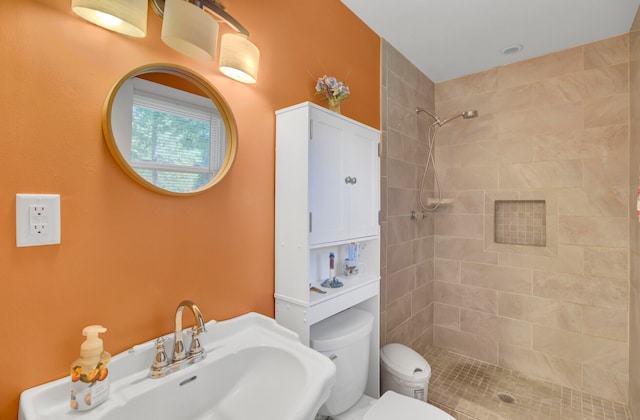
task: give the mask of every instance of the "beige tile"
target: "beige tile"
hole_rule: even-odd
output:
[[[628,92],[628,64],[624,63],[616,66],[599,68],[588,71],[575,73],[534,83],[533,88],[533,101],[536,107],[547,106],[565,103],[578,102],[588,98],[600,97],[604,97]]]
[[[532,271],[529,269],[524,269],[468,262],[463,262],[461,268],[461,283],[496,290],[513,292],[523,294],[531,294],[532,280]]]
[[[591,305],[602,308],[618,309],[627,307],[627,281],[623,279],[618,279],[591,277],[587,277],[577,274],[535,271],[533,279],[533,295],[535,296],[573,303]],[[596,308],[589,308],[593,311],[588,313],[593,315],[597,314]],[[585,322],[588,314],[584,312]],[[592,328],[596,327],[592,323]]]
[[[411,301],[412,315],[419,311],[433,303],[434,293],[433,291],[434,287],[434,282],[430,282],[426,284],[416,288],[411,293]]]
[[[497,365],[498,359],[497,343],[486,336],[462,332],[435,325],[433,329],[434,331],[434,345],[440,347],[454,351],[460,354]]]
[[[511,344],[526,348],[531,348],[531,324],[527,322],[502,317],[482,312],[463,309],[460,315],[460,325],[459,329],[463,331],[487,336],[498,342]],[[451,325],[447,327],[453,328]]]
[[[388,305],[386,309],[387,314],[386,321],[387,331],[391,331],[410,318],[411,314],[411,295],[407,294],[393,302]]]
[[[629,313],[625,310],[597,308],[592,306],[586,306],[582,308],[582,331],[586,334],[606,338],[613,340],[626,342],[629,329],[629,325],[628,321]]]
[[[419,263],[415,265],[415,282],[416,288],[431,283],[434,279],[434,263],[433,259],[429,259]]]
[[[499,351],[499,364],[510,369],[514,369],[524,373],[532,377],[548,380],[558,384],[572,388],[579,388],[582,381],[582,368],[580,363],[555,357],[541,352],[529,350],[519,347],[501,343]]]
[[[416,193],[414,189],[392,188],[387,188],[387,212],[386,216],[396,216],[403,215],[408,217],[411,213],[411,209],[415,208],[416,198]]]
[[[411,137],[394,130],[389,130],[386,133],[386,137],[383,137],[383,145],[382,149],[386,154],[381,161],[381,166],[386,166],[387,159],[394,159],[416,164],[417,144],[418,144],[417,139]]]
[[[476,310],[494,314],[497,313],[498,305],[497,292],[492,290],[462,285],[453,283],[449,283],[436,281],[434,284],[434,301],[437,302],[457,306],[468,309]]]
[[[545,134],[569,131],[582,128],[583,114],[583,107],[581,103],[570,103],[558,105],[534,108],[521,111],[500,114],[499,125],[499,135],[517,133],[540,134]]]
[[[442,213],[465,214],[482,214],[484,205],[484,191],[455,191],[453,192],[443,191],[443,197],[450,198],[454,201],[449,205],[437,210]]]
[[[505,189],[531,189],[554,188],[569,188],[582,186],[582,162],[578,160],[565,160],[563,161],[550,161],[515,164],[502,166],[499,173],[500,181],[500,188]]]
[[[629,111],[629,94],[619,94],[606,97],[588,99],[584,101],[584,127],[597,127],[628,123]]]
[[[399,188],[416,189],[418,184],[417,166],[412,163],[394,159],[387,159],[387,176],[388,180],[387,183],[389,188]]]
[[[614,156],[626,156],[628,152],[628,129],[627,124],[617,125],[546,134],[533,135],[534,160],[562,160],[582,158],[598,158]]]
[[[583,337],[579,332],[572,332],[558,329],[542,327],[537,325],[533,325],[532,334],[532,349],[540,352],[558,357],[562,359],[575,361],[580,363],[584,360]]]
[[[627,275],[628,271],[627,250],[616,248],[606,248],[586,247],[584,250],[584,274],[588,276],[624,279]]]
[[[422,238],[428,236],[433,236],[434,232],[434,217],[429,217],[420,219],[412,220],[408,217],[413,223],[414,228],[414,232],[415,238]],[[420,213],[416,207],[416,211],[419,215]]]
[[[618,374],[628,375],[629,369],[628,344],[625,342],[615,341],[602,338],[583,335],[581,341],[583,352],[583,364],[590,365],[606,368]]]
[[[530,83],[535,81],[583,70],[582,46],[558,52],[504,66],[499,68],[499,88],[505,88]]]
[[[425,330],[411,341],[410,347],[420,354],[423,354],[429,347],[433,345],[433,331],[432,327],[424,329]]]
[[[605,367],[585,365],[583,375],[584,381],[583,390],[589,393],[601,396],[608,399],[626,404],[628,400],[629,376],[618,374]]]
[[[407,107],[407,104],[401,104],[391,99],[387,99],[387,130],[395,130],[402,134],[410,137],[414,136],[417,131],[418,121],[418,117],[415,112],[415,108]]]
[[[436,148],[440,145],[473,144],[495,140],[498,134],[498,121],[497,114],[485,113],[481,107],[478,111],[478,117],[473,119],[456,121],[442,127],[438,132],[437,137]],[[466,110],[472,107],[468,106],[464,106],[460,111]],[[421,137],[426,141],[427,137],[425,132]],[[443,118],[449,116],[444,114]]]
[[[389,73],[393,73],[406,82],[410,86],[417,88],[418,78],[418,70],[412,63],[397,50],[389,44],[385,48],[387,63],[387,69]]]
[[[387,73],[387,98],[395,101],[400,104],[406,104],[410,106],[417,103],[416,93],[417,79],[414,80],[401,78],[397,73],[391,71]]]
[[[410,321],[412,324],[412,341],[432,328],[433,324],[434,324],[433,305],[429,305],[424,307],[415,313],[411,316]]]
[[[451,260],[439,258],[434,258],[434,280],[445,282],[460,283],[461,262],[457,260]]]
[[[413,263],[417,264],[427,260],[433,258],[434,252],[434,239],[431,235],[430,237],[417,238],[417,239],[413,241]]]
[[[454,236],[469,238],[475,238],[480,239],[484,237],[483,222],[483,216],[481,215],[438,214],[435,215],[435,235]]]
[[[434,303],[434,325],[442,326],[450,329],[459,330],[460,328],[460,308],[456,306],[449,305],[440,303]]]
[[[386,299],[388,305],[403,296],[408,294],[414,289],[415,281],[415,269],[413,266],[395,273],[387,275]]]
[[[469,109],[477,109],[481,116],[492,114],[497,114],[503,112],[509,112],[530,107],[533,102],[533,92],[532,85],[528,84],[507,89],[491,90],[485,92],[462,97],[457,97],[450,100],[437,101],[437,113],[441,115],[449,115]]]
[[[414,226],[415,223],[408,217],[403,215],[401,216],[391,216],[387,217],[387,230],[386,241],[387,245],[395,245],[415,239],[414,238],[415,233]]]
[[[448,168],[444,169],[444,173],[440,180],[443,190],[457,190],[455,189],[466,190],[495,189],[498,185],[498,167],[466,167],[464,168]]]
[[[455,98],[464,97],[498,89],[498,69],[492,69],[490,70],[455,79],[451,81],[440,82],[435,85],[435,98],[436,102],[445,101]]]
[[[560,243],[593,246],[616,247],[624,247],[628,246],[628,222],[626,217],[583,217],[565,216],[559,218],[559,222],[558,239]]]
[[[629,163],[628,165],[628,157],[614,155],[596,159],[587,159],[583,160],[583,186],[600,186],[604,185],[609,186],[620,186],[627,185]]]
[[[555,256],[533,255],[505,254],[500,254],[500,264],[515,267],[530,268],[547,271],[557,271],[571,273],[582,273],[584,256],[584,248],[580,246],[564,245],[559,245]]]
[[[558,196],[558,210],[560,215],[579,216],[597,216],[620,217],[626,217],[628,208],[627,199],[628,189],[624,187],[597,187],[586,189],[580,188],[566,189]]]
[[[406,241],[408,242],[403,242],[392,245],[387,245],[387,268],[389,273],[392,274],[400,271],[413,264],[413,241]]]
[[[629,35],[625,34],[584,45],[584,68],[589,69],[595,67],[600,67],[614,65],[620,63],[628,62],[629,56]]]
[[[411,322],[408,320],[402,324],[386,333],[386,343],[398,343],[410,346],[413,339],[412,328]]]
[[[640,376],[636,373],[640,371],[640,353],[636,349],[640,348],[640,293],[637,288],[632,288],[630,295],[630,314],[629,318],[630,328],[630,348],[635,350],[630,352],[630,362],[629,366],[630,370],[629,395],[633,396],[630,400],[631,409],[635,418],[639,418],[635,415],[640,414],[640,401],[637,400],[640,398]]]
[[[623,342],[610,340],[557,329],[542,327],[534,325],[532,333],[532,349],[564,359],[608,368],[614,372],[626,375],[628,370],[627,344]]]
[[[498,295],[499,308],[497,313],[502,316],[519,320],[531,322],[538,325],[578,332],[582,329],[582,314],[581,307],[576,304],[561,302],[553,300],[502,292],[501,291]]]
[[[473,239],[436,236],[435,239],[435,257],[453,259],[460,259],[466,261],[472,261],[490,263],[494,264],[497,263],[497,254],[494,252],[484,252],[484,239]]]

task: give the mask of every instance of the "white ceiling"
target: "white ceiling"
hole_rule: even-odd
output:
[[[511,63],[622,34],[629,31],[639,5],[639,0],[402,0],[340,0],[375,32],[398,50],[427,76],[436,83]],[[517,54],[506,55],[501,52],[504,48],[516,44],[521,44],[525,47]]]

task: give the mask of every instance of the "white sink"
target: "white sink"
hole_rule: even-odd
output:
[[[114,420],[142,419],[167,420],[246,420],[250,419],[273,420],[312,420],[320,407],[327,399],[335,380],[335,366],[328,358],[301,344],[296,334],[277,324],[273,319],[255,313],[251,313],[218,323],[211,321],[206,324],[208,332],[199,336],[207,354],[206,359],[162,378],[152,379],[147,376],[155,355],[154,339],[115,356],[109,364],[111,381],[110,398],[89,412],[72,412],[69,407],[69,378],[65,378],[30,389],[22,393],[20,400],[19,420],[69,419]],[[172,348],[170,341],[165,348]],[[172,339],[173,334],[164,337]]]

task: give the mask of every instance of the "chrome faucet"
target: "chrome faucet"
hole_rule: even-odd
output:
[[[206,355],[199,339],[199,334],[206,332],[205,323],[201,312],[194,302],[188,300],[184,300],[177,306],[175,317],[174,346],[173,360],[169,361],[164,346],[164,339],[159,337],[156,341],[156,356],[149,373],[149,377],[156,378],[165,376],[184,367],[204,359]],[[197,324],[193,326],[191,330],[192,334],[190,349],[187,353],[184,348],[182,325],[182,314],[185,307],[191,309]]]

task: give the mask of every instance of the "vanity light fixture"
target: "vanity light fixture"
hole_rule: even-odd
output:
[[[148,0],[154,12],[163,18],[161,39],[165,44],[184,55],[203,61],[211,61],[215,59],[219,25],[216,19],[223,21],[237,33],[224,34],[221,40],[219,68],[222,73],[235,80],[245,83],[255,83],[257,79],[259,56],[259,50],[249,39],[249,31],[230,15],[226,11],[220,0]],[[108,29],[131,36],[144,37],[146,33],[147,0],[72,0],[72,8],[75,13],[87,20]],[[113,22],[106,24],[105,20]]]
[[[72,0],[72,9],[74,13],[87,20],[99,26],[116,32],[134,37],[146,37],[147,9],[147,0]]]

